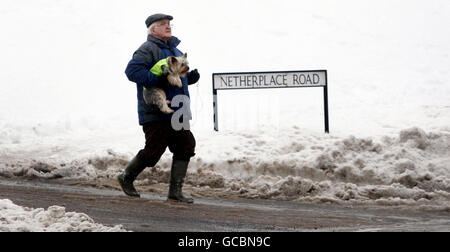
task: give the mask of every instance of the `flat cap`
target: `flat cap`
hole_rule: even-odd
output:
[[[147,27],[148,28],[149,28],[151,24],[155,22],[160,20],[167,19],[172,20],[173,18],[172,16],[164,14],[158,13],[159,14],[154,14],[150,16],[146,19],[145,23]]]

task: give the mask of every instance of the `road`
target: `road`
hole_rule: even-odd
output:
[[[196,232],[201,231],[235,232],[312,231],[450,231],[450,214],[446,211],[402,210],[397,209],[366,207],[352,207],[322,204],[307,204],[289,201],[243,199],[195,198],[195,204],[187,204],[167,202],[165,196],[157,193],[143,193],[140,199],[125,197],[121,191],[110,189],[101,189],[60,182],[31,180],[24,181],[5,179],[0,179],[0,199],[8,198],[18,205],[36,208],[47,208],[53,205],[58,205],[66,207],[66,211],[73,211],[87,214],[97,222],[108,226],[121,225],[128,230],[132,231],[171,232]]]

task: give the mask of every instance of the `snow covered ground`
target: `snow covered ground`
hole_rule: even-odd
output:
[[[123,232],[127,231],[120,226],[108,227],[94,222],[90,217],[85,214],[73,212],[66,212],[64,207],[58,206],[50,206],[47,210],[40,208],[35,209],[19,206],[15,204],[10,200],[6,199],[0,199],[0,232]]]
[[[173,33],[182,40],[179,49],[188,52],[191,67],[198,68],[201,74],[200,84],[190,87],[194,120],[192,125],[198,148],[188,171],[187,184],[199,191],[213,190],[219,195],[239,195],[243,197],[271,198],[309,202],[333,202],[341,204],[370,204],[390,206],[450,209],[450,52],[450,3],[444,0],[426,1],[332,1],[265,1],[257,0],[216,2],[203,0],[195,1],[173,1],[163,6],[147,1],[93,1],[49,0],[15,1],[4,0],[0,12],[0,27],[5,35],[0,44],[0,176],[19,178],[77,179],[95,182],[114,178],[143,145],[144,139],[137,122],[135,85],[126,79],[124,69],[133,52],[146,38],[145,19],[149,14],[160,12],[174,15]],[[213,132],[211,74],[215,72],[306,70],[327,69],[330,101],[330,135],[323,134],[323,104],[321,88],[301,89],[228,91],[219,92],[220,132]],[[146,170],[139,178],[137,185],[155,185],[168,182],[171,155],[167,152],[155,168]]]

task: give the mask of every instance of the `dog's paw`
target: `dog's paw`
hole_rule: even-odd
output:
[[[176,87],[182,88],[183,86],[181,79],[178,77],[175,81],[175,86],[178,86]]]
[[[167,109],[160,110],[164,113],[167,114],[175,113],[173,112],[175,111],[169,108]]]

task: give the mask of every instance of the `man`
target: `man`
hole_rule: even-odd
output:
[[[147,40],[134,54],[125,71],[129,80],[136,83],[137,89],[139,124],[142,125],[146,140],[144,149],[140,150],[127,166],[124,172],[118,176],[118,180],[122,188],[126,195],[134,197],[140,197],[139,192],[133,187],[133,182],[140,173],[147,167],[151,167],[155,166],[167,148],[173,153],[168,199],[182,202],[193,203],[193,199],[184,197],[182,193],[182,187],[187,170],[190,158],[195,155],[195,139],[191,131],[184,128],[178,131],[174,130],[171,124],[171,118],[174,114],[163,114],[155,105],[147,105],[143,99],[143,87],[148,89],[160,83],[167,81],[167,76],[157,76],[149,71],[159,60],[172,56],[183,56],[182,52],[176,48],[181,41],[172,35],[171,24],[172,16],[163,14],[155,14],[148,17],[145,22],[149,32]],[[174,97],[178,95],[184,95],[189,97],[188,85],[194,84],[199,80],[200,76],[197,69],[189,72],[182,80],[182,88],[166,84],[164,90],[169,101]],[[175,111],[182,106],[175,108],[171,107]],[[183,106],[189,106],[188,102]]]

